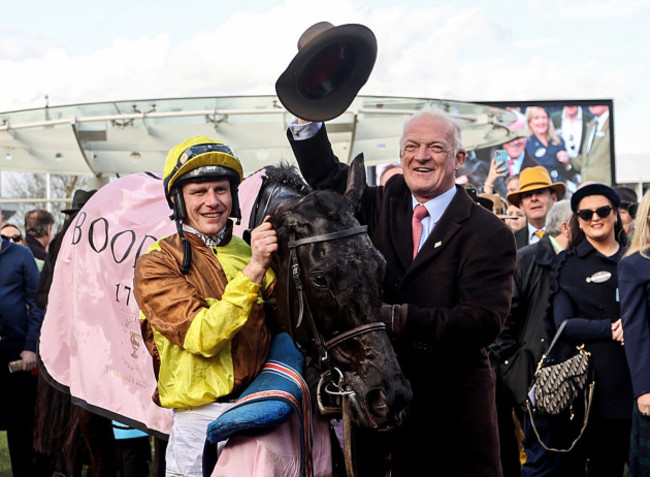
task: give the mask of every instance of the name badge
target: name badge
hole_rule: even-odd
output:
[[[591,276],[586,278],[586,282],[589,283],[593,282],[594,283],[603,283],[607,281],[611,278],[612,274],[608,271],[598,271],[591,275]]]

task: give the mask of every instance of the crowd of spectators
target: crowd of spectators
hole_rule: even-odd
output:
[[[31,209],[25,215],[23,224],[5,221],[0,208],[0,386],[4,392],[0,393],[0,429],[6,431],[12,475],[30,477],[49,477],[53,475],[81,475],[84,465],[90,465],[89,473],[101,472],[90,462],[98,462],[101,453],[104,464],[101,475],[118,474],[124,477],[148,476],[151,457],[150,437],[146,434],[73,405],[69,394],[56,388],[45,379],[38,362],[38,342],[57,255],[64,234],[76,214],[95,191],[76,190],[74,194],[71,206],[61,211],[67,217],[61,230],[55,234],[55,217],[50,211],[43,209]],[[104,445],[91,447],[84,435],[91,427],[98,442],[101,432]],[[96,454],[91,459],[89,452]]]
[[[620,298],[617,268],[636,232],[640,219],[646,231],[648,223],[647,209],[642,218],[637,217],[638,197],[632,188],[608,185],[612,180],[584,181],[576,164],[588,155],[591,141],[601,138],[593,126],[600,110],[593,106],[592,116],[584,115],[584,129],[567,126],[570,114],[577,114],[568,108],[554,119],[564,132],[572,131],[567,142],[558,135],[547,112],[541,108],[528,108],[527,115],[530,137],[518,138],[502,148],[521,153],[519,162],[510,160],[500,170],[494,158],[478,198],[492,200],[492,209],[514,232],[518,251],[511,310],[503,330],[489,350],[496,377],[496,400],[500,438],[502,471],[505,476],[570,475],[647,475],[646,457],[649,450],[643,438],[648,414],[647,396],[650,384],[639,361],[647,353],[648,333],[647,290],[648,244],[638,245],[627,264],[626,273],[636,288],[634,309],[625,310],[625,291]],[[586,427],[574,446],[569,445],[576,434],[572,425],[542,416],[535,417],[536,430],[532,429],[526,403],[535,368],[562,321],[567,321],[559,341],[573,345],[583,344],[594,359],[595,392]],[[626,315],[635,334],[633,351],[627,349]],[[516,167],[531,157],[536,161],[525,167]],[[567,452],[552,450],[563,445],[571,450]],[[563,152],[548,157],[552,148]]]
[[[433,251],[452,236],[427,245],[427,235],[440,236],[442,227],[453,227],[448,207],[459,217],[470,216],[473,226],[464,225],[465,240],[457,240],[449,263],[484,252],[488,255],[467,262],[482,263],[503,252],[501,286],[489,297],[478,292],[495,268],[486,264],[481,273],[461,278],[458,268],[445,268],[450,289],[467,287],[471,280],[483,280],[471,291],[487,301],[501,297],[495,312],[488,314],[475,300],[463,310],[460,301],[447,303],[444,292],[428,297],[402,285],[398,257],[391,257],[392,241],[374,238],[388,259],[388,271],[396,279],[385,283],[387,296],[392,298],[390,327],[401,322],[400,330],[393,330],[404,368],[417,388],[413,406],[421,419],[407,422],[407,431],[442,426],[455,434],[455,441],[442,434],[434,438],[442,469],[466,468],[466,473],[498,466],[504,477],[543,475],[624,475],[647,475],[646,462],[650,446],[643,438],[650,410],[650,378],[639,361],[650,352],[647,295],[650,278],[644,275],[648,269],[650,196],[645,195],[640,207],[636,191],[625,187],[612,187],[602,153],[609,138],[607,106],[566,107],[555,115],[540,107],[530,107],[512,128],[529,132],[501,146],[506,153],[504,162],[493,155],[484,181],[475,186],[460,177],[465,159],[456,126],[448,118],[431,111],[414,116],[405,128],[400,163],[386,167],[366,212],[375,211],[366,221],[392,224],[400,219],[389,214],[387,193],[400,198],[408,215],[413,207],[439,199],[445,201],[440,211],[433,205],[421,219],[425,234],[409,251],[413,262],[427,260],[435,283],[442,284]],[[38,378],[37,339],[47,301],[36,300],[39,287],[46,287],[54,266],[57,244],[52,213],[38,209],[25,214],[24,234],[18,224],[2,223],[0,321],[0,384],[16,393],[1,393],[0,424],[7,432],[14,475],[50,475],[58,463],[33,445]],[[535,368],[555,330],[566,321],[562,340],[570,344],[583,343],[593,356],[596,386],[593,405],[584,434],[570,452],[560,453],[547,449],[554,441],[565,439],[570,430],[550,419],[538,419],[534,433],[525,407]],[[456,447],[466,437],[460,430],[479,432],[477,422],[431,410],[430,381],[432,369],[443,379],[467,377],[450,373],[450,365],[474,370],[482,384],[466,396],[455,388],[436,398],[444,408],[461,398],[472,402],[499,432],[486,432],[475,452],[481,459],[463,461]],[[471,367],[447,340],[453,339],[455,330],[433,330],[440,309],[450,314],[446,327],[473,312],[476,321],[505,324],[499,334],[496,325],[472,343],[478,350],[490,336],[489,358],[497,379],[493,396],[479,356]],[[332,158],[324,124],[297,122],[289,129],[289,138],[303,173],[312,185],[337,189],[342,168],[328,171],[327,182],[311,161],[313,153]],[[415,431],[391,442],[394,464],[405,474],[420,465],[411,458],[413,446],[425,447]],[[419,182],[422,164],[433,157],[447,168],[441,170],[441,190]],[[490,253],[467,243],[488,230],[475,225],[479,222],[497,231]],[[419,327],[427,323],[429,373],[422,375]],[[434,361],[429,349],[439,346],[458,360],[436,369],[443,361]],[[439,150],[421,142],[422,133],[442,143]],[[462,182],[469,197],[500,219],[488,215],[453,184]],[[146,443],[147,436],[138,432],[134,437]],[[412,286],[431,283],[423,279]],[[499,459],[493,455],[498,442]]]

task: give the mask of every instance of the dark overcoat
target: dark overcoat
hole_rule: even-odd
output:
[[[408,303],[408,316],[405,328],[394,344],[402,370],[411,383],[414,395],[407,423],[399,431],[392,445],[393,475],[434,475],[457,476],[501,476],[494,392],[494,376],[485,348],[494,341],[503,325],[509,310],[516,253],[513,235],[501,220],[472,200],[459,186],[454,197],[415,259],[413,259],[411,221],[413,213],[411,194],[402,175],[396,175],[383,187],[367,187],[364,191],[358,216],[360,222],[367,225],[374,244],[386,258],[387,269],[383,285],[384,301],[393,304]],[[304,141],[295,141],[288,135],[303,176],[313,188],[345,191],[348,167],[340,163],[333,153],[324,126],[317,135]]]
[[[650,260],[637,252],[621,260],[618,264],[618,282],[620,290],[620,301],[622,323],[625,335],[625,350],[628,364],[630,368],[632,384],[635,398],[646,393],[650,393],[650,353]]]

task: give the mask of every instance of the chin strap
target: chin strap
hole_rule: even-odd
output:
[[[192,257],[192,251],[191,246],[184,233],[182,221],[180,220],[174,220],[176,225],[177,232],[181,240],[183,248],[183,260],[181,265],[180,270],[182,274],[186,274],[190,271],[191,267]],[[172,215],[172,220],[175,217]]]

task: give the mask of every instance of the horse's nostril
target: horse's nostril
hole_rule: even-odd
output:
[[[385,419],[390,410],[390,408],[383,390],[379,389],[370,391],[367,395],[367,400],[368,406],[372,414],[377,418]]]

